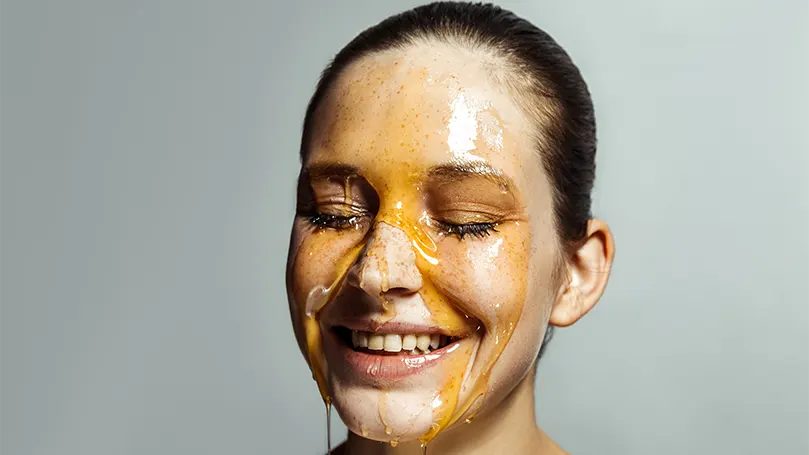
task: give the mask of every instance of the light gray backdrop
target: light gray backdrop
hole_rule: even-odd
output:
[[[315,386],[295,344],[288,320],[283,277],[302,115],[320,70],[333,54],[360,30],[416,1],[197,1],[5,0],[2,13],[2,455],[225,454],[325,453],[324,413]],[[808,264],[807,7],[806,1],[654,1],[544,0],[503,3],[551,33],[570,52],[590,83],[597,109],[600,145],[595,213],[610,222],[619,246],[612,280],[600,305],[575,327],[560,330],[540,368],[538,410],[541,425],[573,454],[809,454]]]

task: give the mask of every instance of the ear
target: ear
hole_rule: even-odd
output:
[[[560,289],[550,315],[549,324],[556,326],[565,327],[573,324],[588,312],[597,302],[605,289],[609,276],[614,256],[614,244],[612,235],[606,223],[597,219],[588,220],[586,239],[569,260],[567,266],[567,280]]]

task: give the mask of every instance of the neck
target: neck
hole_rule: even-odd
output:
[[[462,453],[471,455],[496,453],[556,455],[565,453],[555,443],[536,426],[534,400],[534,372],[532,372],[495,408],[474,418],[470,423],[460,424],[456,427],[440,434],[427,445],[427,454]],[[403,442],[394,448],[387,443],[369,440],[350,432],[345,444],[333,452],[338,455],[423,455],[424,450],[418,441]]]

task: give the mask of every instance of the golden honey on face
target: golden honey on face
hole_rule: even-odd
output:
[[[290,303],[296,333],[325,401],[333,402],[347,426],[354,432],[378,440],[398,441],[419,438],[426,442],[451,425],[500,400],[523,377],[536,357],[553,293],[548,282],[556,253],[549,186],[533,153],[529,123],[508,94],[494,84],[472,56],[441,46],[377,54],[354,63],[339,77],[316,112],[315,125],[303,166],[288,268]],[[358,320],[381,326],[416,322],[441,328],[442,332],[462,339],[429,370],[390,381],[366,377],[347,367],[330,337],[330,327]]]

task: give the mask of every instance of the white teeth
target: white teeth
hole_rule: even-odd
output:
[[[369,334],[368,341],[368,349],[373,350],[382,350],[384,346],[384,338],[382,335],[374,334]]]
[[[440,345],[440,335],[436,334],[432,334],[430,338],[430,347],[434,349],[437,349]]]
[[[360,347],[368,347],[368,334],[365,332],[351,331],[351,337],[352,343],[355,348]]]
[[[418,349],[424,352],[428,352],[430,345],[430,336],[425,334],[422,334],[417,336],[417,345]]]
[[[449,341],[447,337],[437,334],[390,334],[359,331],[351,330],[351,342],[354,348],[365,348],[376,351],[382,350],[393,353],[404,351],[411,355],[418,355],[438,349]]]
[[[402,350],[412,351],[416,347],[417,343],[417,339],[416,335],[409,334],[402,337]]]
[[[402,349],[402,339],[401,335],[397,334],[386,334],[384,337],[384,350],[387,352],[400,352]]]

